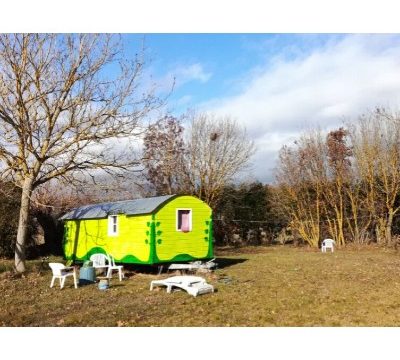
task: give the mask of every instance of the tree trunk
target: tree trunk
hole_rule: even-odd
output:
[[[381,217],[380,216],[377,220],[376,226],[375,227],[377,243],[381,245],[386,245],[386,219],[384,219]]]
[[[392,243],[392,233],[393,215],[393,210],[391,209],[389,210],[388,219],[386,225],[385,235],[386,239],[386,244],[390,246]]]
[[[18,229],[15,250],[15,268],[18,273],[22,273],[26,271],[25,264],[25,252],[27,235],[29,211],[30,205],[30,200],[32,192],[32,188],[33,180],[30,178],[26,178],[23,185],[21,197],[20,213],[19,218]]]

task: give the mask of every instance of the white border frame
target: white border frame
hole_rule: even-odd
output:
[[[189,231],[190,233],[193,229],[192,226],[192,222],[193,212],[192,208],[177,208],[176,211],[176,231],[178,232],[182,232],[182,230],[178,229],[178,212],[184,210],[189,210],[190,212],[189,227]]]
[[[113,237],[118,236],[119,232],[119,216],[117,215],[109,215],[108,218],[108,236],[112,236]],[[116,217],[116,232],[113,232],[113,225],[112,218]]]

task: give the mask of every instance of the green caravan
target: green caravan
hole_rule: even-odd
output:
[[[213,237],[212,210],[207,204],[194,196],[178,195],[163,196],[132,200],[86,205],[72,210],[60,218],[64,223],[64,239],[63,246],[65,258],[69,260],[80,261],[88,260],[93,253],[106,253],[112,255],[116,262],[136,264],[156,264],[173,262],[211,259],[213,255]]]

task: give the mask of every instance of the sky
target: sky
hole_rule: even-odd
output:
[[[203,0],[199,2],[176,0],[149,0],[140,2],[120,0],[97,0],[94,6],[92,1],[71,0],[66,3],[49,0],[3,1],[0,28],[1,32],[72,32],[131,33],[123,36],[129,50],[134,54],[136,42],[145,34],[147,49],[153,60],[147,69],[166,90],[172,75],[178,78],[168,106],[177,116],[189,106],[232,115],[246,128],[259,147],[253,162],[253,176],[264,182],[272,181],[277,152],[283,143],[289,143],[308,127],[316,124],[327,129],[341,124],[343,118],[356,116],[361,111],[380,103],[397,106],[399,90],[399,38],[391,35],[365,35],[369,33],[400,33],[400,23],[398,19],[398,0],[335,1],[307,0],[282,0],[278,1],[252,0]],[[176,353],[165,351],[167,345],[179,338],[181,350],[196,359],[205,357],[202,351],[193,351],[193,338],[201,338],[208,351],[221,357],[247,357],[250,349],[262,353],[268,347],[268,355],[281,359],[320,359],[322,352],[327,359],[345,358],[351,356],[365,359],[390,358],[397,350],[398,330],[386,328],[361,329],[349,328],[252,328],[228,329],[196,328],[122,328],[106,332],[102,329],[71,329],[76,335],[73,348],[83,356],[91,356],[92,349],[88,344],[106,336],[109,346],[102,348],[103,356],[123,357],[134,339],[135,353],[143,353],[151,347],[154,356],[176,359]],[[53,328],[8,328],[1,332],[3,343],[18,349],[20,357],[48,359],[55,351],[42,352],[37,343],[55,333]],[[326,353],[325,338],[332,340],[334,344]],[[226,335],[232,340],[222,344],[217,340]],[[154,346],[154,338],[164,346]],[[348,33],[363,33],[364,35],[345,35]],[[20,347],[22,334],[25,347]],[[286,346],[289,337],[293,346]]]
[[[305,131],[316,127],[326,131],[355,120],[357,116],[378,106],[398,107],[400,100],[400,34],[264,34],[246,33],[242,34],[204,33],[152,34],[125,34],[123,38],[128,51],[135,52],[139,43],[144,43],[147,61],[146,75],[151,75],[161,94],[170,91],[174,82],[173,90],[168,100],[168,110],[174,115],[179,116],[189,109],[214,113],[222,116],[229,115],[247,130],[249,137],[255,141],[257,151],[252,160],[252,170],[247,175],[248,179],[269,183],[273,182],[277,156],[283,144],[289,145]]]

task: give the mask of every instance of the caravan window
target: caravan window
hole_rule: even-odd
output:
[[[177,231],[188,232],[192,231],[192,210],[190,209],[177,209],[176,229]]]
[[[116,215],[112,215],[108,217],[108,235],[110,236],[114,236],[118,235],[118,216]]]

